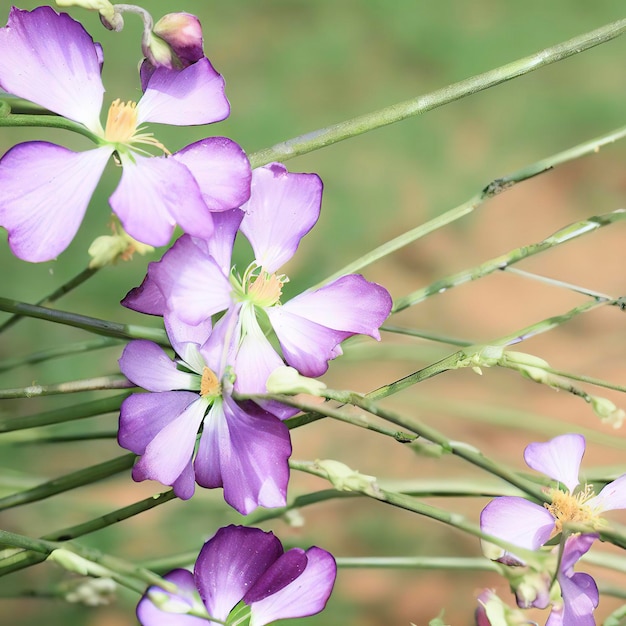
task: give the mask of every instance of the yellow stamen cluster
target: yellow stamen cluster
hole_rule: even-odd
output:
[[[137,116],[136,103],[131,101],[124,103],[118,98],[112,102],[108,112],[107,120],[105,130],[105,139],[112,143],[129,143],[133,137],[137,129]]]
[[[221,385],[216,375],[209,367],[205,366],[203,369],[200,386],[200,395],[204,397],[208,396],[215,397],[221,394]]]
[[[285,281],[275,274],[269,274],[262,272],[248,288],[248,293],[257,304],[261,306],[271,306],[279,301],[282,294],[282,288]]]
[[[131,101],[123,102],[118,98],[112,102],[108,112],[106,125],[104,135],[104,139],[110,143],[129,146],[139,144],[149,145],[157,148],[167,155],[171,154],[167,148],[150,133],[143,133],[139,132],[138,123],[137,103]]]
[[[586,504],[595,495],[591,486],[587,484],[583,490],[575,494],[567,493],[557,489],[551,489],[552,502],[550,504],[546,503],[545,506],[554,517],[556,521],[555,530],[561,532],[564,524],[569,522],[580,523],[597,523],[599,519],[596,511]]]

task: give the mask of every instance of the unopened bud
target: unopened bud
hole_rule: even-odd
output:
[[[67,549],[60,548],[51,552],[47,559],[57,563],[67,570],[86,576],[109,577],[111,573],[107,568],[103,567],[98,564],[88,560]]]
[[[88,578],[74,582],[71,589],[65,593],[65,600],[71,603],[79,603],[88,606],[99,606],[109,604],[114,599],[117,586],[114,580],[110,578]]]
[[[605,398],[594,396],[590,396],[590,402],[593,410],[601,419],[605,423],[611,424],[615,428],[621,427],[626,415],[623,409],[619,409],[613,402]]]
[[[107,236],[100,236],[93,241],[88,250],[88,253],[92,258],[89,264],[90,269],[100,268],[105,266],[114,264],[119,260],[131,260],[135,252],[143,255],[154,250],[152,246],[139,242],[126,233],[122,228],[113,225],[114,234]]]
[[[300,393],[314,395],[321,395],[321,392],[327,387],[324,383],[318,380],[300,375],[296,369],[288,366],[280,366],[273,371],[268,378],[266,384],[267,393],[293,395]]]
[[[376,482],[376,477],[362,474],[352,469],[339,461],[327,459],[328,460],[316,460],[315,465],[326,472],[328,480],[332,483],[335,488],[340,491],[354,491],[377,496],[381,493]]]

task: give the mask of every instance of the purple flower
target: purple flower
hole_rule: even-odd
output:
[[[221,529],[201,549],[193,573],[180,569],[173,571],[163,577],[179,586],[177,595],[154,587],[150,587],[137,606],[137,617],[142,626],[202,626],[212,617],[226,624],[244,623],[249,615],[249,626],[263,626],[277,620],[310,616],[323,610],[332,590],[336,576],[336,564],[331,554],[317,547],[312,547],[305,551],[297,547],[285,552],[280,542],[272,533],[253,528],[232,525]],[[206,618],[184,614],[192,608],[195,614],[207,614]]]
[[[289,430],[277,417],[250,402],[240,406],[231,396],[236,361],[232,348],[233,328],[237,318],[231,315],[223,317],[205,342],[210,329],[207,324],[193,328],[168,323],[168,333],[179,358],[172,361],[158,345],[146,340],[131,341],[126,347],[120,360],[121,371],[134,383],[150,392],[130,395],[121,406],[118,440],[120,445],[142,457],[134,466],[132,476],[137,481],[152,479],[173,487],[176,495],[182,499],[189,499],[194,493],[195,483],[208,488],[223,487],[225,500],[242,514],[247,514],[258,506],[273,507],[285,506],[289,474],[288,459],[291,453]],[[196,440],[200,429],[201,433],[197,447]]]
[[[360,333],[380,339],[378,329],[391,311],[391,298],[384,288],[357,275],[344,276],[318,289],[305,292],[284,303],[280,302],[283,286],[289,279],[278,271],[294,254],[302,237],[308,233],[318,219],[321,205],[322,183],[317,175],[288,173],[283,165],[275,163],[253,171],[250,200],[237,211],[223,213],[219,225],[220,235],[207,242],[183,236],[164,256],[160,262],[150,264],[147,276],[142,285],[128,294],[122,304],[140,312],[176,317],[183,324],[195,325],[210,320],[212,316],[226,309],[236,310],[240,320],[240,345],[236,389],[250,393],[264,393],[267,375],[283,362],[267,339],[259,321],[269,323],[276,335],[285,361],[305,376],[317,377],[327,370],[329,361],[342,353],[340,343],[348,337]],[[238,226],[251,245],[256,258],[240,276],[229,270],[232,248]]]
[[[549,489],[551,503],[541,506],[520,497],[510,496],[497,497],[482,510],[480,521],[482,531],[529,550],[534,550],[545,544],[552,535],[561,531],[567,522],[584,523],[593,527],[599,523],[600,515],[606,511],[626,508],[626,474],[608,484],[596,495],[588,484],[579,490],[579,469],[585,449],[585,438],[579,434],[564,434],[544,443],[530,443],[525,450],[524,457],[527,465],[533,469],[542,472],[565,487],[566,491],[556,488]],[[499,560],[508,563],[520,563],[521,559],[504,550]]]
[[[573,568],[575,564],[590,548],[597,535],[589,534],[581,534],[568,537],[563,548],[557,579],[561,590],[561,599],[552,602],[552,610],[545,626],[595,626],[593,611],[598,606],[599,594],[597,586],[594,580],[590,575],[580,572],[574,572]]]
[[[239,205],[249,197],[250,166],[241,148],[229,139],[218,137],[201,140],[170,156],[165,147],[140,125],[149,122],[186,125],[206,124],[224,119],[229,115],[229,104],[224,94],[224,80],[204,57],[180,71],[159,67],[152,74],[138,103],[114,100],[108,112],[106,127],[102,127],[100,118],[104,89],[101,79],[102,51],[80,24],[66,14],[58,14],[49,7],[40,7],[30,12],[12,8],[7,26],[0,29],[0,86],[8,92],[31,101],[84,126],[97,146],[92,150],[76,152],[49,142],[33,141],[13,146],[0,161],[0,225],[8,230],[10,245],[15,255],[25,260],[36,262],[53,259],[68,246],[79,227],[90,199],[106,165],[113,154],[122,168],[121,179],[109,202],[128,233],[138,241],[155,246],[168,244],[176,223],[194,236],[209,237],[213,230],[211,211],[222,211]],[[168,156],[153,156],[145,147],[158,150]]]

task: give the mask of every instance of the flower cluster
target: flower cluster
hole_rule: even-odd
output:
[[[560,545],[555,548],[560,560],[556,578],[561,591],[553,598],[550,589],[551,575],[545,575],[543,584],[535,585],[530,594],[525,582],[517,586],[516,592],[518,605],[523,608],[553,608],[546,626],[593,626],[595,622],[592,613],[598,602],[598,592],[594,580],[587,574],[573,572],[574,565],[589,549],[598,535],[594,532],[602,523],[601,514],[606,511],[626,508],[626,474],[609,483],[596,495],[590,485],[580,488],[579,471],[585,448],[585,438],[578,434],[564,434],[544,443],[531,443],[525,448],[524,457],[529,467],[546,475],[559,485],[548,490],[549,503],[542,506],[516,496],[499,497],[490,502],[481,512],[481,529],[485,533],[527,550],[536,550],[542,547],[555,535],[561,535]],[[489,548],[490,556],[507,565],[517,566],[525,564],[523,559],[507,550],[500,550],[496,555]],[[581,534],[573,534],[568,526],[573,524],[588,529]]]
[[[17,257],[34,262],[52,260],[72,242],[100,176],[111,157],[121,169],[120,182],[108,201],[123,228],[110,251],[102,237],[96,241],[94,263],[99,267],[130,247],[166,245],[178,224],[185,234],[149,269],[144,282],[125,297],[123,305],[143,313],[162,316],[170,343],[167,349],[147,340],[131,341],[123,351],[119,366],[128,379],[146,391],[129,396],[120,408],[119,444],[140,456],[131,473],[135,480],[154,479],[171,486],[180,499],[192,497],[196,483],[207,488],[223,487],[225,500],[243,515],[258,507],[285,506],[291,448],[289,432],[283,421],[297,411],[276,401],[245,399],[245,395],[265,394],[268,376],[287,364],[306,377],[324,374],[330,360],[340,355],[342,340],[361,333],[379,339],[378,329],[392,309],[388,291],[358,275],[346,276],[281,303],[282,289],[288,276],[278,273],[319,218],[323,183],[317,175],[290,173],[278,162],[252,172],[246,155],[234,141],[221,137],[202,139],[172,154],[143,124],[199,125],[222,121],[230,113],[223,80],[204,55],[199,21],[189,14],[170,14],[155,24],[147,17],[142,46],[145,57],[140,69],[142,96],[137,103],[115,98],[101,123],[104,88],[101,79],[103,52],[78,21],[44,6],[29,12],[11,8],[7,26],[0,30],[0,87],[13,96],[26,99],[65,119],[64,126],[93,140],[95,149],[79,152],[48,142],[32,141],[14,146],[0,160],[0,225],[8,231],[9,244]],[[325,607],[337,570],[332,556],[319,548],[283,550],[275,536],[257,529],[232,527],[222,529],[202,548],[193,573],[178,569],[165,576],[179,591],[150,589],[137,606],[142,625],[207,622],[265,624],[278,619],[311,615]],[[117,31],[124,24],[119,12],[131,6],[88,1],[85,7],[98,10],[105,25]],[[232,265],[232,250],[238,232],[249,241],[255,257],[240,274]]]

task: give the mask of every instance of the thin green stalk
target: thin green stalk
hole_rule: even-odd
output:
[[[161,329],[118,323],[68,312],[33,305],[5,298],[0,298],[0,310],[8,312],[62,324],[82,329],[96,334],[125,339],[147,339],[164,346],[170,345],[165,331]]]
[[[502,567],[499,563],[480,557],[335,557],[339,569],[402,569],[425,570],[464,571],[491,571],[500,572]]]
[[[41,537],[42,540],[58,542],[65,542],[105,528],[175,499],[175,493],[171,490],[145,499],[89,521],[52,532]],[[27,567],[44,560],[46,556],[27,550],[0,559],[0,577]]]
[[[542,503],[546,501],[546,495],[539,486],[521,477],[516,473],[485,457],[478,449],[462,442],[453,441],[435,429],[416,419],[401,415],[388,409],[384,409],[367,397],[355,392],[326,389],[319,392],[321,396],[340,403],[356,406],[366,411],[430,441],[441,446],[443,450],[451,453],[492,474],[501,478]],[[294,401],[290,397],[270,394],[245,396],[252,399],[261,398],[274,400],[295,406],[300,405],[305,410],[325,416],[334,417],[341,412],[325,404],[310,405],[304,402]],[[345,421],[352,421],[351,415],[345,415],[341,418]]]
[[[509,190],[518,183],[523,182],[540,174],[548,171],[557,166],[584,156],[597,153],[600,147],[614,142],[626,137],[626,127],[622,127],[519,169],[508,175],[494,180],[485,186],[477,193],[460,205],[412,229],[385,243],[345,266],[320,282],[314,288],[322,286],[341,276],[359,271],[368,265],[390,254],[438,229],[455,221],[471,213],[492,197]]]
[[[114,338],[104,337],[99,337],[94,339],[62,345],[52,348],[31,353],[25,356],[21,356],[9,358],[0,361],[0,373],[11,370],[24,365],[30,365],[54,359],[76,354],[80,354],[94,350],[120,345],[122,340]]]
[[[531,55],[456,83],[422,96],[303,135],[251,154],[249,159],[255,168],[273,161],[284,161],[358,135],[423,113],[510,80],[574,55],[615,38],[626,32],[626,19],[623,19],[550,47]]]
[[[94,378],[49,385],[33,385],[26,387],[0,390],[0,399],[28,398],[34,397],[73,393],[88,391],[120,389],[126,389],[136,387],[133,383],[120,374],[104,376]]]
[[[51,293],[50,295],[46,296],[35,303],[37,305],[43,305],[52,303],[82,284],[96,273],[99,268],[90,268],[88,267],[82,271],[77,275]],[[0,326],[0,333],[5,331],[19,321],[24,316],[16,314],[11,317],[2,324]]]
[[[499,546],[514,553],[524,560],[529,565],[538,565],[542,558],[542,555],[530,550],[526,550],[483,532],[479,526],[470,522],[461,514],[453,513],[417,500],[413,497],[383,489],[377,484],[368,484],[367,487],[351,487],[351,490],[384,503],[439,521],[471,535]],[[327,480],[332,480],[328,473],[314,462],[305,462],[291,459],[288,465],[293,469],[311,474]]]
[[[42,500],[50,497],[109,477],[131,468],[137,456],[131,453],[123,455],[107,461],[81,469],[46,482],[30,489],[25,490],[0,498],[0,511]]]
[[[17,431],[11,434],[5,434],[2,441],[11,445],[18,445],[67,443],[108,439],[112,440],[117,438],[118,432],[117,430],[105,431],[77,433],[71,433],[60,435],[50,435],[35,431]]]
[[[98,137],[81,124],[59,116],[53,115],[15,114],[10,113],[7,115],[0,115],[0,127],[43,127],[63,129],[83,135],[95,143],[100,141]]]
[[[496,271],[501,270],[520,261],[608,225],[626,219],[626,211],[622,208],[610,213],[593,217],[568,225],[540,242],[520,247],[497,257],[491,259],[475,267],[450,275],[395,301],[392,312],[396,313],[421,302],[433,295],[442,293],[452,288],[484,277]]]
[[[458,368],[464,361],[469,364],[472,357],[479,356],[481,351],[487,346],[504,346],[513,345],[529,338],[553,329],[569,321],[578,315],[588,312],[607,303],[603,302],[591,301],[575,307],[564,314],[548,318],[501,338],[479,345],[474,345],[454,353],[430,365],[391,383],[380,387],[366,395],[371,399],[380,399],[396,393],[411,386],[449,370]],[[478,360],[475,365],[480,366]]]
[[[16,417],[0,418],[0,433],[3,433],[78,420],[118,411],[123,401],[129,394],[125,393],[114,396],[61,408],[26,416]]]

